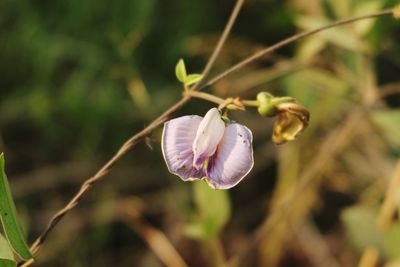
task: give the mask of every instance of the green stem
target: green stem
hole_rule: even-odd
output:
[[[258,107],[259,105],[259,101],[255,100],[243,100],[241,101],[245,106],[254,107]]]
[[[215,103],[219,105],[225,102],[225,99],[219,97],[208,93],[197,91],[189,90],[184,92],[184,94],[188,96],[205,100]],[[246,106],[253,107],[257,107],[259,106],[259,102],[256,100],[241,100],[241,103],[245,105]],[[284,97],[277,99],[291,99],[283,102],[292,101],[293,101],[293,98],[289,97]]]
[[[185,91],[185,95],[192,97],[201,99],[209,101],[215,103],[219,105],[225,102],[226,101],[222,98],[218,97],[214,95],[203,92],[198,91],[188,90],[189,91]]]

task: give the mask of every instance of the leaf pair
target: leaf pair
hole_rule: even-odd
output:
[[[175,73],[178,80],[184,84],[185,86],[189,86],[194,84],[198,82],[202,79],[203,76],[200,74],[189,74],[188,76],[186,69],[183,59],[180,59],[177,64],[175,69]]]

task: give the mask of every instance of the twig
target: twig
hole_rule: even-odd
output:
[[[154,130],[164,123],[168,119],[170,115],[178,110],[186,104],[190,100],[190,96],[183,96],[180,100],[152,122],[149,126],[136,134],[123,144],[116,154],[104,165],[100,169],[96,174],[84,182],[79,190],[73,198],[69,201],[67,205],[56,213],[50,220],[47,226],[43,232],[35,241],[30,248],[32,253],[36,255],[49,233],[65,215],[75,207],[92,186],[95,183],[102,179],[111,169],[119,159]],[[237,1],[226,26],[203,72],[203,79],[191,88],[191,90],[200,90],[208,86],[213,84],[233,72],[258,59],[267,54],[298,40],[330,28],[360,20],[372,18],[392,14],[392,10],[387,10],[367,15],[341,20],[317,29],[295,35],[286,39],[258,52],[218,75],[203,85],[203,81],[206,77],[216,60],[228,36],[244,0],[237,0]]]
[[[183,96],[181,100],[180,100],[152,122],[151,124],[125,142],[113,157],[104,165],[100,169],[95,175],[85,181],[82,185],[80,189],[75,195],[67,204],[67,205],[56,213],[50,220],[46,228],[43,232],[34,242],[30,248],[33,255],[36,255],[50,232],[64,216],[76,206],[82,198],[90,189],[93,185],[107,175],[116,162],[138,143],[166,121],[170,115],[178,110],[186,104],[190,100],[190,96]],[[220,52],[230,32],[240,10],[245,0],[237,0],[237,1],[224,30],[212,54],[209,59],[203,72],[203,79],[208,74]],[[191,90],[199,90],[200,82],[199,81]]]

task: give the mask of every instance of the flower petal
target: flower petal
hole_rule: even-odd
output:
[[[251,170],[254,164],[252,142],[252,132],[246,127],[237,123],[229,123],[227,126],[223,137],[215,155],[210,161],[206,173],[208,183],[215,189],[228,189],[234,186],[242,180]]]
[[[200,124],[197,130],[196,136],[193,143],[193,153],[194,151],[193,166],[197,169],[201,169],[202,165],[206,159],[214,154],[220,141],[224,135],[225,125],[217,108],[213,108],[208,111],[203,119]]]
[[[191,179],[201,179],[203,175],[202,171],[199,171],[192,167],[193,159],[193,152],[192,148],[194,139],[195,139],[197,130],[203,118],[196,115],[185,116],[168,121],[164,124],[164,126],[162,137],[162,152],[169,171],[174,174],[179,176],[182,180],[186,181]]]

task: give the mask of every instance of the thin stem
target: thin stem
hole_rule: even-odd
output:
[[[208,93],[196,91],[193,91],[189,90],[191,91],[186,91],[184,94],[189,96],[193,98],[197,98],[209,101],[215,103],[219,105],[226,103],[227,99],[224,99],[214,95]],[[240,103],[244,105],[245,106],[254,107],[258,107],[259,105],[259,101],[255,100],[240,100],[239,98]],[[278,97],[276,103],[274,104],[277,104],[285,102],[289,102],[295,100],[291,97]]]
[[[191,96],[189,97],[197,98],[209,101],[215,103],[219,105],[224,103],[225,101],[224,99],[208,93],[196,91],[189,90],[191,91],[187,91],[186,90],[185,95]]]
[[[254,107],[258,107],[259,105],[259,101],[255,100],[242,100],[241,102],[246,106]]]
[[[204,83],[205,79],[209,73],[214,64],[222,49],[230,33],[233,26],[242,7],[245,0],[237,0],[237,1],[232,12],[230,16],[223,32],[220,37],[219,41],[215,47],[213,52],[208,60],[208,61],[202,73],[202,79],[192,87],[192,90],[200,90],[204,87]]]
[[[383,11],[382,11],[365,15],[358,16],[344,19],[340,20],[316,29],[304,32],[294,35],[279,42],[256,53],[240,62],[223,72],[219,74],[207,82],[205,86],[210,86],[234,72],[255,61],[270,53],[282,47],[292,43],[320,32],[328,29],[336,27],[342,25],[347,24],[361,20],[373,18],[393,14],[393,9],[388,9]]]

